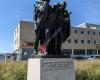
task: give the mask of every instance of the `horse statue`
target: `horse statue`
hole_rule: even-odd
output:
[[[69,36],[70,34],[70,12],[69,14],[67,9],[66,11],[66,2],[58,3],[53,6],[52,6],[49,4],[50,0],[38,0],[36,1],[35,10],[35,18],[34,16],[35,24],[34,28],[36,35],[36,39],[34,45],[35,43],[34,48],[34,54],[36,55],[40,52],[41,55],[57,56],[59,56],[63,55],[61,51],[61,48],[63,41],[64,43]]]

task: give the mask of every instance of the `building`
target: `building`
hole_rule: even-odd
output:
[[[21,60],[19,59],[23,60],[28,59],[30,57],[31,57],[32,54],[34,49],[32,48],[34,47],[33,43],[35,39],[35,35],[33,34],[35,34],[33,30],[33,22],[25,21],[20,21],[17,26],[14,32],[14,53],[18,54],[17,55],[17,60]]]
[[[87,57],[100,56],[100,25],[87,23],[82,23],[84,24],[81,24],[75,27],[71,27],[71,35],[69,37],[62,46],[62,50],[64,53],[65,54],[70,54],[72,58],[73,57],[82,57],[86,58]],[[20,21],[20,22],[17,26],[14,32],[14,53],[17,54],[17,60],[21,59],[22,60],[26,60],[31,57],[31,56],[33,53],[34,47],[33,43],[35,39],[35,34],[33,28],[33,24],[32,22],[24,21]]]
[[[5,61],[6,62],[13,61],[13,57],[12,54],[14,53],[0,53],[0,61]]]
[[[0,54],[0,61],[4,61],[5,57],[5,54],[1,53]]]
[[[85,57],[83,58],[89,57],[100,56],[100,25],[87,23],[84,23],[79,25],[75,27],[72,27],[71,30],[71,34],[69,38],[67,40],[63,45],[62,47],[64,52],[68,54],[71,54],[72,57]]]

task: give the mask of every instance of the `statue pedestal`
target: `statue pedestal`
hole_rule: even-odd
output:
[[[28,62],[28,67],[27,80],[75,80],[75,76],[74,63],[72,59],[66,58],[31,58],[33,59],[29,59]]]

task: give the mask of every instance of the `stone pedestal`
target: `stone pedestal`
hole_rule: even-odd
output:
[[[75,76],[74,63],[72,59],[64,58],[32,58],[34,59],[29,59],[28,62],[28,67],[27,80],[75,80]]]

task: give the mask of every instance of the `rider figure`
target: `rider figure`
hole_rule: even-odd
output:
[[[35,14],[36,12],[35,17],[35,25],[34,29],[36,34],[36,39],[34,49],[34,54],[37,54],[38,50],[38,44],[40,44],[40,48],[42,46],[44,46],[45,34],[47,26],[47,22],[46,18],[47,20],[47,16],[49,1],[51,0],[37,0],[36,2],[37,4],[35,8]]]

